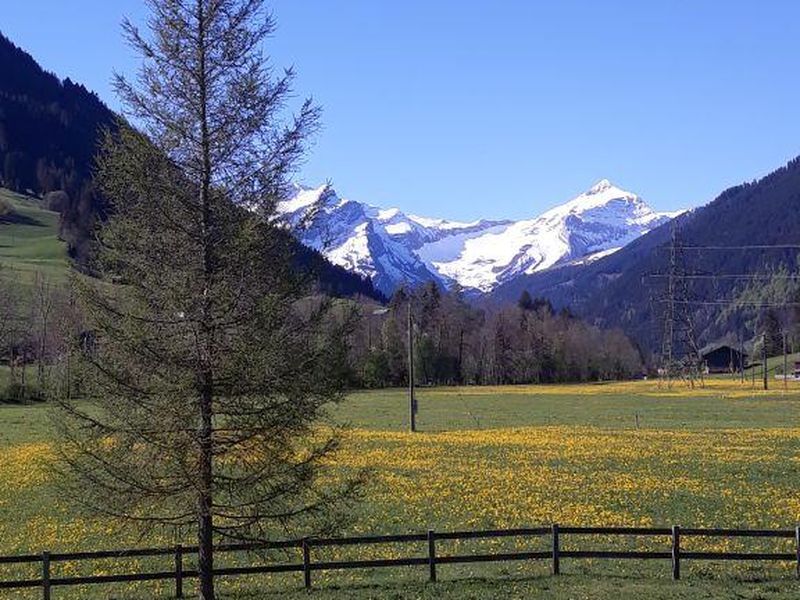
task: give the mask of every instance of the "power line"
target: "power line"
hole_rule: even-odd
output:
[[[767,312],[771,309],[787,309],[800,307],[800,302],[792,301],[783,302],[771,300],[755,301],[728,299],[692,299],[687,292],[689,281],[711,281],[716,289],[719,281],[745,281],[747,289],[756,286],[765,287],[774,281],[784,281],[789,282],[800,281],[800,273],[788,273],[784,270],[776,273],[716,273],[705,271],[688,272],[679,259],[685,251],[695,252],[694,256],[701,259],[704,251],[723,251],[733,253],[755,252],[762,255],[765,251],[778,250],[785,254],[791,252],[797,254],[800,250],[800,244],[748,244],[726,245],[680,245],[677,240],[674,223],[670,242],[661,246],[657,250],[669,252],[669,268],[667,272],[645,274],[642,278],[642,284],[646,286],[648,280],[665,280],[666,293],[660,300],[667,318],[662,353],[662,362],[666,357],[665,372],[669,378],[670,372],[670,363],[674,361],[672,336],[674,335],[672,327],[678,315],[688,314],[690,306],[704,306],[727,307],[740,311],[748,310]],[[764,389],[768,389],[768,379],[766,363],[766,327],[762,339]],[[689,317],[688,325],[689,341],[693,336],[691,317]],[[739,344],[740,352],[743,357],[743,343],[739,332]],[[741,376],[744,377],[743,364],[740,357]],[[784,363],[786,354],[786,342],[784,333]],[[690,351],[688,368],[692,368]],[[668,350],[669,354],[665,357],[663,350]],[[694,348],[690,342],[690,349]]]
[[[717,245],[697,246],[682,245],[680,250],[690,250],[694,251],[709,250],[769,250],[773,249],[784,250],[800,250],[800,244],[776,244],[772,245],[762,244],[760,245],[735,245],[729,246]],[[666,250],[670,247],[661,246],[661,250]]]
[[[675,303],[682,304],[704,305],[717,306],[721,305],[728,306],[754,308],[779,308],[800,307],[800,302],[764,303],[742,301],[730,300],[675,300]]]
[[[759,280],[768,281],[777,279],[782,280],[800,280],[800,274],[796,275],[740,274],[684,274],[683,279],[696,279],[700,280],[705,279],[709,280],[720,279],[751,280]],[[645,278],[660,279],[668,278],[669,274],[652,273],[654,274],[645,274]]]

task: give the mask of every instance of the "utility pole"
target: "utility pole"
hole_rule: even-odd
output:
[[[665,318],[665,327],[662,345],[662,361],[664,361],[664,369],[667,380],[667,387],[671,389],[672,379],[673,357],[673,348],[675,333],[675,295],[677,262],[676,258],[677,234],[676,225],[674,221],[671,225],[671,237],[666,301]]]
[[[787,390],[788,386],[788,381],[787,346],[787,338],[785,329],[782,333],[783,349],[783,364],[784,386],[784,394]]]
[[[743,341],[742,336],[740,331],[739,334],[739,352],[740,350],[739,362],[741,381],[743,385],[745,381],[745,376],[744,372],[745,368],[745,363],[743,347]]]
[[[409,405],[410,427],[410,432],[416,432],[416,415],[417,409],[414,393],[413,334],[413,324],[411,307],[411,303],[409,298],[407,316],[408,340],[408,387]]]
[[[763,377],[763,389],[766,390],[768,389],[767,359],[766,336],[766,331],[762,335],[763,338],[762,343],[762,353],[763,365],[762,369]]]
[[[655,275],[666,279],[666,289],[661,301],[664,305],[663,335],[661,353],[663,367],[662,371],[667,380],[667,386],[671,387],[676,374],[683,378],[687,378],[693,388],[697,377],[704,386],[702,358],[696,341],[692,316],[688,307],[689,303],[688,275],[684,262],[682,249],[677,230],[677,224],[674,219],[671,224],[671,233],[669,247],[668,265],[666,272]]]

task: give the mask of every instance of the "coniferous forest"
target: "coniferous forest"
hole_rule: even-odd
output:
[[[409,309],[411,314],[411,339],[417,383],[425,385],[488,385],[592,381],[635,377],[643,374],[643,362],[639,350],[621,330],[605,330],[589,325],[565,309],[556,311],[547,299],[533,298],[525,291],[516,304],[500,308],[479,309],[468,303],[459,291],[445,292],[430,284],[412,291],[400,290],[394,294],[386,309],[364,310],[351,342],[350,374],[356,385],[363,387],[401,386],[407,382]]]

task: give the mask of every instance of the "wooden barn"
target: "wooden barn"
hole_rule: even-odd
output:
[[[702,355],[708,373],[733,373],[738,372],[744,365],[746,368],[748,355],[728,345],[716,345],[708,348]]]

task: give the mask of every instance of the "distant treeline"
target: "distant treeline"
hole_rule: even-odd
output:
[[[480,309],[468,304],[458,291],[445,293],[433,283],[414,291],[400,290],[391,299],[386,309],[365,309],[351,345],[352,376],[356,385],[373,387],[405,385],[408,377],[408,312],[410,307],[412,319],[412,339],[416,382],[422,384],[510,384],[568,382],[629,378],[642,374],[643,362],[638,350],[621,330],[603,330],[589,325],[572,315],[568,310],[556,311],[548,301],[524,292],[516,305],[498,309]]]
[[[435,385],[470,384],[478,385],[567,382],[630,378],[643,373],[641,354],[620,330],[604,330],[588,325],[565,310],[555,312],[549,302],[523,294],[517,305],[499,309],[479,309],[467,303],[459,292],[446,293],[432,283],[414,291],[399,290],[385,306],[366,298],[341,300],[358,314],[350,336],[347,379],[352,387],[370,388],[407,385],[408,377],[408,312],[410,306],[416,383]],[[45,399],[54,394],[81,395],[81,384],[71,373],[68,349],[93,338],[86,329],[67,288],[38,274],[31,285],[19,286],[9,272],[0,272],[0,401],[20,402]]]

